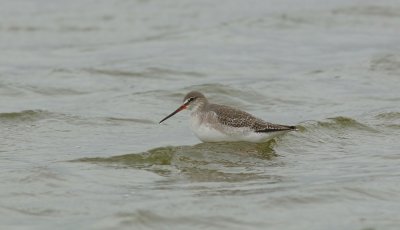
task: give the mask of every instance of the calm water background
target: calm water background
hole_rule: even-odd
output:
[[[324,1],[312,0],[296,1],[268,0],[235,1],[125,0],[67,1],[55,0],[1,0],[0,8],[0,229],[308,229],[400,229],[400,1],[346,0]],[[263,145],[240,143],[201,144],[189,130],[187,114],[179,114],[160,126],[157,122],[177,107],[186,93],[194,89],[202,91],[214,102],[233,105],[272,122],[301,125],[301,131],[281,136]]]

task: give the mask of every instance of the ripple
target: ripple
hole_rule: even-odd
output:
[[[389,6],[368,5],[358,5],[360,6],[355,6],[343,8],[339,8],[332,11],[333,14],[358,15],[365,16],[390,17],[400,17],[400,12],[398,8],[388,7]]]
[[[34,121],[44,119],[52,116],[52,113],[47,111],[41,110],[24,110],[20,112],[18,112],[0,113],[0,120],[5,121]]]
[[[25,89],[35,93],[47,96],[68,96],[81,95],[88,94],[88,92],[75,90],[75,89],[68,88],[48,87],[42,86],[38,87],[34,86],[24,86],[26,87],[22,87]]]
[[[240,107],[244,107],[250,104],[258,104],[265,105],[265,103],[271,103],[273,100],[266,101],[264,95],[257,92],[258,91],[251,90],[241,89],[227,85],[217,83],[215,84],[205,84],[195,85],[188,87],[183,88],[180,92],[176,92],[172,93],[173,96],[181,99],[189,92],[194,90],[199,91],[205,94],[212,101],[216,103],[231,103],[231,105],[239,105]]]
[[[184,76],[201,77],[205,76],[202,74],[197,72],[189,71],[174,70],[170,69],[155,67],[150,67],[142,71],[135,71],[111,69],[89,68],[84,68],[83,71],[84,71],[91,74],[98,74],[111,76],[118,77],[124,77],[145,78],[155,78],[157,79],[161,77],[159,76]]]
[[[219,94],[233,96],[237,96],[239,95],[246,98],[254,99],[258,97],[262,97],[263,95],[256,92],[257,91],[252,91],[242,90],[228,85],[220,84],[216,83],[218,84],[205,84],[195,85],[184,89],[189,90],[196,90],[201,91],[207,93]]]
[[[135,168],[148,170],[165,176],[177,171],[185,175],[190,179],[194,181],[223,181],[230,182],[261,178],[264,167],[274,165],[273,159],[277,156],[273,148],[276,144],[275,139],[268,142],[259,144],[242,142],[232,143],[203,143],[192,146],[163,147],[152,149],[146,152],[107,157],[82,158],[70,161],[77,162],[92,163],[121,168],[131,167]]]
[[[382,113],[375,116],[379,123],[378,125],[387,128],[389,128],[397,130],[400,129],[400,112],[385,112],[387,113]]]
[[[104,120],[108,122],[110,122],[114,124],[124,124],[128,122],[136,123],[149,124],[156,124],[158,123],[147,119],[129,118],[125,118],[109,117],[105,117]]]
[[[378,119],[389,121],[400,120],[400,112],[385,112],[387,113],[382,113],[375,116]]]
[[[10,207],[2,205],[1,207],[8,210],[16,212],[21,214],[33,216],[42,216],[40,217],[47,216],[61,216],[61,211],[56,209],[42,208],[38,208],[28,207],[20,208]]]
[[[100,29],[99,27],[93,26],[79,26],[72,25],[68,26],[61,26],[59,29],[60,32],[86,32],[99,31]]]
[[[329,118],[319,121],[314,120],[301,122],[300,124],[296,125],[299,131],[290,133],[290,139],[286,139],[285,143],[282,143],[282,147],[290,148],[294,152],[298,152],[293,150],[292,146],[305,146],[311,149],[317,149],[321,150],[323,148],[328,152],[339,152],[343,151],[343,146],[349,145],[353,145],[355,140],[361,137],[382,135],[381,130],[376,127],[365,124],[352,118],[341,116]]]
[[[39,110],[25,110],[18,112],[0,113],[0,121],[16,123],[21,122],[36,122],[36,121],[49,119],[63,121],[70,124],[79,125],[89,124],[90,125],[124,125],[127,123],[153,124],[157,123],[148,119],[134,118],[130,118],[108,117],[84,117],[76,115],[67,114],[47,111],[37,109]]]
[[[42,27],[32,26],[27,26],[13,25],[2,29],[0,26],[0,29],[11,32],[34,32],[46,30],[46,29]]]
[[[260,224],[256,222],[248,222],[236,219],[223,216],[212,216],[208,217],[200,216],[180,216],[172,217],[169,215],[161,215],[149,210],[138,210],[132,213],[128,212],[121,212],[115,215],[114,218],[118,218],[120,226],[130,226],[143,227],[152,229],[156,229],[160,228],[162,229],[166,226],[181,226],[179,227],[186,226],[189,230],[195,226],[205,228],[225,229],[238,227],[239,226],[243,229],[247,228],[250,226],[256,226]]]
[[[400,73],[400,55],[387,54],[385,55],[373,58],[370,63],[370,70],[373,71],[387,72],[388,73],[396,74]]]
[[[300,125],[299,128],[302,131],[308,130],[325,128],[326,129],[335,130],[352,129],[363,130],[373,132],[378,132],[377,130],[352,118],[341,116],[337,116],[339,117],[327,118],[327,121],[311,121],[313,122],[305,125]]]

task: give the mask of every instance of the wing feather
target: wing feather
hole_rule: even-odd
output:
[[[249,127],[256,132],[271,132],[292,130],[296,128],[293,126],[289,126],[273,124],[262,120],[248,113],[228,106],[212,104],[209,104],[209,110],[214,112],[217,116],[218,121],[224,125],[235,127]]]

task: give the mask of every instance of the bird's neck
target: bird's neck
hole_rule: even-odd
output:
[[[205,99],[198,99],[198,101],[194,104],[190,110],[191,110],[191,114],[197,114],[202,112],[208,104],[207,100]]]

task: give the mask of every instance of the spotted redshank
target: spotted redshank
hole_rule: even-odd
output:
[[[206,142],[218,142],[225,141],[230,142],[235,141],[264,142],[281,133],[296,130],[296,126],[291,126],[274,124],[261,120],[246,112],[228,106],[209,103],[206,97],[201,92],[193,91],[185,95],[183,104],[177,109],[158,123],[161,123],[181,111],[187,109],[191,111],[190,118],[192,130],[201,141]]]

